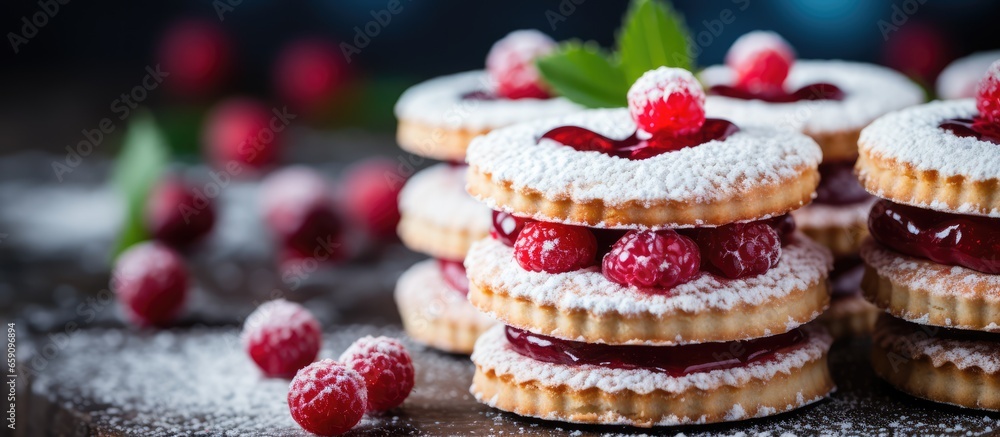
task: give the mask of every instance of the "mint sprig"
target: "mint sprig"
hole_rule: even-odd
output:
[[[112,255],[113,259],[132,245],[150,238],[144,222],[145,205],[150,191],[168,165],[171,154],[165,138],[148,112],[134,114],[126,131],[122,147],[113,172],[113,182],[125,200],[125,217]]]
[[[681,17],[666,3],[660,0],[633,0],[624,19],[622,27],[616,36],[616,52],[609,54],[592,43],[586,44],[575,41],[564,42],[556,52],[538,60],[537,65],[546,82],[559,94],[572,101],[584,106],[594,108],[627,106],[626,93],[631,84],[645,72],[663,66],[691,69],[693,64],[689,53],[690,35]]]

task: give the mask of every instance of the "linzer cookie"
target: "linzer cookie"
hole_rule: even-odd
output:
[[[789,212],[812,199],[821,152],[813,140],[795,131],[736,124],[705,116],[703,89],[688,71],[663,67],[643,74],[628,92],[629,109],[598,110],[501,129],[474,140],[469,150],[469,192],[495,210],[491,237],[473,244],[466,259],[470,303],[503,323],[478,339],[472,358],[477,367],[471,391],[482,403],[522,415],[567,422],[648,426],[732,421],[778,414],[824,398],[833,388],[825,362],[831,339],[822,326],[812,323],[829,305],[828,273],[833,260],[828,251],[796,231]]]
[[[868,190],[883,199],[874,204],[868,221],[872,240],[866,242],[860,253],[866,264],[863,286],[865,297],[897,320],[886,318],[876,327],[873,363],[879,375],[903,391],[928,399],[973,408],[1000,410],[997,372],[1000,355],[1000,211],[1000,195],[996,194],[1000,172],[1000,61],[995,62],[979,85],[975,99],[931,103],[887,115],[875,122],[861,134],[861,157],[858,163],[859,178]]]
[[[466,148],[471,140],[494,129],[525,121],[575,112],[582,108],[563,98],[552,96],[532,64],[536,58],[552,51],[556,46],[555,42],[541,32],[524,30],[513,32],[495,44],[488,55],[485,71],[471,71],[432,79],[408,89],[400,98],[394,109],[398,119],[397,142],[405,151],[435,159],[460,162],[464,160]]]
[[[742,124],[761,124],[787,127],[803,132],[817,141],[823,151],[823,163],[819,165],[820,181],[813,203],[793,212],[796,224],[803,233],[831,250],[838,261],[837,265],[846,265],[849,260],[856,259],[862,242],[867,236],[867,216],[874,199],[861,187],[853,173],[860,130],[880,115],[923,102],[923,92],[903,75],[881,66],[839,61],[797,60],[791,46],[776,33],[757,31],[742,36],[730,47],[725,65],[707,68],[700,76],[709,88],[706,106],[710,112]],[[873,320],[871,308],[860,297],[860,276],[843,274],[835,268],[833,275],[858,279],[852,284],[843,284],[846,291],[835,295],[833,312],[823,317],[835,333],[867,332],[871,329],[857,329],[864,320]]]
[[[420,171],[409,180],[400,194],[399,201],[400,219],[398,230],[399,237],[408,248],[438,258],[452,260],[463,260],[471,243],[487,236],[491,228],[490,211],[467,194],[464,190],[466,167],[448,164],[439,164],[430,168]]]
[[[936,89],[939,99],[953,99],[974,98],[979,81],[992,63],[1000,59],[1000,50],[991,50],[993,51],[978,52],[958,59],[949,64],[938,76],[936,80]]]

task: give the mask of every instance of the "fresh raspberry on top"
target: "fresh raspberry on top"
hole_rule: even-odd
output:
[[[691,280],[698,274],[701,261],[698,246],[689,238],[683,236],[672,230],[654,232],[648,231],[630,231],[614,244],[611,249],[603,258],[602,272],[609,280],[623,285],[643,288],[668,289]]]
[[[414,369],[411,357],[401,342],[395,339],[382,336],[377,338],[366,336],[354,342],[341,356],[339,361],[361,374],[366,383],[368,395],[368,411],[385,411],[400,406],[409,395],[414,386]]]
[[[189,276],[183,260],[175,251],[158,242],[144,242],[133,246],[124,252],[117,258],[112,275],[111,286],[117,296],[126,316],[132,322],[140,326],[162,326],[168,324],[180,311],[188,293]]]
[[[492,216],[493,227],[490,232],[491,237],[500,241],[507,246],[513,247],[518,236],[523,229],[525,224],[532,221],[531,219],[517,217],[505,212],[497,211],[493,211]]]
[[[780,236],[773,226],[763,221],[747,223],[737,223],[714,228],[697,229],[694,233],[695,239],[702,250],[702,258],[723,276],[733,279],[743,278],[762,274],[778,264],[782,252]]]
[[[627,93],[628,107],[632,117],[640,128],[647,133],[662,133],[676,135],[684,135],[697,132],[705,122],[705,94],[701,85],[689,71],[676,68],[661,67],[645,73],[631,86]]]
[[[743,35],[735,41],[728,51],[726,58],[726,63],[735,73],[735,87],[746,90],[752,93],[771,93],[783,91],[783,85],[795,60],[795,53],[789,44],[779,35],[773,32],[763,31],[755,31]]]
[[[244,348],[265,375],[273,377],[288,377],[314,361],[318,354],[321,344],[321,329],[319,323],[311,313],[301,305],[280,298],[260,305],[245,321],[241,337]]]
[[[153,188],[147,201],[145,218],[147,228],[155,239],[176,248],[183,248],[199,240],[211,230],[215,222],[215,207],[212,199],[198,192],[195,188],[176,176],[168,176],[162,180]]]
[[[288,390],[287,403],[292,417],[304,430],[318,435],[329,436],[342,434],[348,431],[361,421],[366,410],[368,396],[364,378],[357,372],[333,360],[326,359],[311,364],[299,371],[292,380]]]
[[[976,105],[981,117],[993,124],[1000,124],[1000,59],[992,64],[983,78],[979,83],[976,94]]]
[[[495,83],[495,93],[500,97],[511,99],[530,98],[546,99],[551,96],[535,64],[536,60],[555,51],[557,47],[556,42],[546,35],[536,30],[518,30],[511,33],[494,44],[488,54],[486,62],[486,70],[491,81]]]
[[[590,230],[583,227],[544,222],[532,222],[526,224],[516,240],[514,247],[514,255],[520,266],[526,270],[538,272],[561,273],[582,269],[593,265],[597,248],[596,238]]]

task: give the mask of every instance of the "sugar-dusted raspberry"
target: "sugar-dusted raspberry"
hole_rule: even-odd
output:
[[[764,222],[752,222],[750,223],[737,223],[714,228],[699,229],[694,233],[696,241],[701,248],[703,260],[724,276],[733,279],[742,278],[762,274],[778,264],[782,252],[780,234],[771,226]]]
[[[691,280],[699,273],[701,259],[698,246],[690,239],[672,230],[656,231],[630,231],[614,244],[609,252],[603,257],[602,272],[609,280],[623,285],[666,290]]]
[[[304,430],[318,435],[329,436],[343,434],[360,422],[367,408],[368,396],[365,381],[362,375],[342,364],[330,359],[326,359],[311,364],[298,371],[290,383],[287,401],[291,416]]]
[[[585,268],[594,264],[597,247],[596,238],[590,230],[583,227],[544,222],[532,222],[525,225],[515,242],[514,249],[515,257],[522,268],[529,271],[555,273],[562,273]]]
[[[386,411],[397,407],[403,403],[414,387],[414,366],[410,355],[402,343],[395,339],[383,336],[377,337],[366,336],[354,342],[340,357],[340,362],[361,374],[365,381],[368,393],[368,411]]]
[[[322,336],[320,325],[313,315],[301,305],[280,298],[260,305],[245,321],[240,339],[247,353],[265,375],[273,377],[288,377],[314,361],[320,349]]]
[[[779,92],[783,89],[783,85],[795,60],[795,53],[789,44],[779,35],[773,32],[763,31],[756,31],[745,34],[737,39],[730,48],[726,56],[726,63],[735,73],[735,87],[754,93],[761,94]]]
[[[147,201],[145,218],[147,228],[155,239],[176,248],[186,247],[199,240],[211,230],[215,222],[215,206],[212,199],[199,192],[195,188],[176,176],[168,176],[159,182],[150,193]]]
[[[669,133],[675,135],[684,135],[697,132],[705,122],[705,96],[703,88],[689,71],[677,68],[662,67],[644,73],[630,88],[627,94],[628,108],[633,119],[642,130],[649,133]]]
[[[526,218],[522,218],[514,216],[505,212],[493,211],[492,216],[492,220],[493,226],[490,232],[491,236],[508,246],[513,247],[518,236],[526,224],[534,220]]]
[[[467,275],[466,270],[462,261],[458,261],[438,259],[438,265],[444,282],[453,289],[465,295],[469,293],[469,281]]]
[[[993,124],[1000,124],[1000,59],[992,64],[983,78],[978,85],[976,95],[976,105],[981,117]]]
[[[345,209],[356,224],[376,238],[390,240],[396,238],[396,227],[399,221],[398,197],[407,179],[400,171],[393,160],[382,158],[375,158],[352,165],[347,171],[343,179]]]
[[[282,148],[284,125],[262,102],[248,98],[231,98],[216,105],[210,112],[205,123],[203,142],[214,165],[232,174],[251,174],[276,162]]]
[[[291,166],[270,174],[261,184],[260,195],[260,204],[265,221],[286,254],[292,257],[311,258],[317,261],[334,260],[342,258],[346,251],[342,244],[343,236],[343,221],[337,213],[332,190],[327,180],[316,171],[304,166]]]
[[[542,99],[550,97],[549,91],[540,74],[535,64],[537,59],[553,52],[557,47],[556,42],[546,35],[536,30],[518,30],[511,33],[494,44],[488,54],[486,62],[486,69],[491,81],[495,82],[495,91],[498,96],[510,99],[531,98],[537,98]]]
[[[126,316],[132,322],[140,326],[165,326],[180,312],[188,292],[189,276],[183,260],[175,251],[158,242],[144,242],[131,247],[118,257],[112,275],[111,286],[117,296]]]

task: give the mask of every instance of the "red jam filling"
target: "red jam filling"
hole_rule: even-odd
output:
[[[800,345],[807,341],[809,335],[803,330],[798,329],[779,335],[749,340],[718,343],[709,343],[675,346],[616,345],[594,344],[564,340],[532,333],[508,326],[506,330],[507,339],[513,350],[519,354],[538,361],[563,365],[591,365],[616,369],[640,369],[656,371],[677,377],[697,373],[741,367],[749,364],[773,360],[778,353]]]
[[[803,87],[790,93],[783,90],[776,91],[754,92],[741,88],[725,85],[715,85],[709,89],[709,94],[745,100],[760,100],[771,103],[790,103],[800,101],[843,100],[845,93],[837,86],[827,83],[815,83]]]
[[[961,266],[989,274],[1000,274],[1000,219],[976,216],[945,213],[898,204],[882,199],[874,205],[871,211],[868,223],[871,234],[879,243],[903,254],[926,259],[942,264]]]
[[[464,100],[491,101],[501,99],[496,95],[486,91],[479,90],[468,92],[461,95],[461,99]]]
[[[612,156],[636,160],[640,160],[689,147],[693,147],[714,140],[723,140],[740,130],[736,125],[726,120],[707,118],[699,131],[690,134],[682,135],[675,135],[671,132],[657,132],[647,139],[640,139],[637,131],[628,137],[620,140],[611,139],[585,128],[574,126],[565,126],[557,127],[543,134],[539,139],[549,139],[581,151],[596,151]]]
[[[970,137],[1000,145],[1000,124],[991,123],[983,117],[975,117],[971,119],[949,119],[942,122],[938,127],[947,130],[960,137]]]
[[[862,202],[872,198],[862,186],[853,172],[854,163],[850,161],[819,164],[819,170],[821,179],[816,191],[815,203],[831,205],[847,205]]]
[[[833,297],[841,297],[853,295],[860,292],[860,287],[864,272],[863,260],[856,256],[835,259],[833,270],[830,273],[830,280]]]
[[[443,279],[448,286],[455,291],[460,293],[464,296],[468,295],[469,289],[469,282],[463,262],[450,260],[438,259],[438,265]]]

